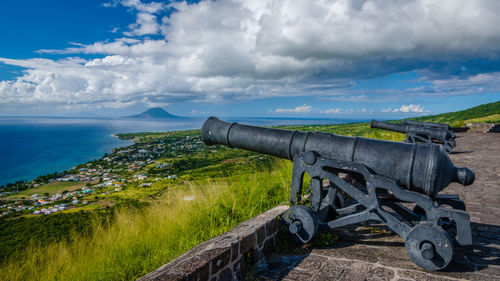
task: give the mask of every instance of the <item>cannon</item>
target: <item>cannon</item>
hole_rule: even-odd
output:
[[[300,243],[308,243],[319,230],[323,231],[366,221],[380,221],[405,240],[405,245],[409,258],[420,267],[430,270],[440,270],[447,266],[452,259],[454,242],[463,245],[470,245],[472,241],[469,216],[465,209],[465,204],[455,195],[443,195],[437,194],[452,182],[457,182],[465,186],[474,183],[475,173],[467,167],[455,167],[440,145],[411,144],[337,135],[329,133],[293,131],[223,122],[215,117],[209,117],[202,126],[202,138],[206,145],[221,145],[253,151],[293,161],[293,168],[290,201],[291,207],[282,216],[293,239]],[[310,179],[308,184],[303,181],[306,172]],[[351,204],[345,204],[346,197]]]
[[[403,119],[402,124],[414,125],[425,126],[429,127],[442,128],[447,130],[451,132],[453,131],[453,129],[449,124],[441,123],[425,122],[421,122],[409,120],[404,120]],[[453,137],[454,139],[454,136]]]
[[[456,148],[455,136],[450,126],[446,124],[423,122],[410,121],[406,120],[401,124],[391,123],[374,120],[371,120],[370,124],[371,128],[378,128],[407,134],[406,135],[406,143],[415,143],[419,142],[426,143],[433,143],[442,145],[447,153],[450,153],[455,146]]]
[[[456,139],[455,130],[457,129],[452,127],[448,124],[444,123],[422,122],[408,120],[404,120],[403,119],[402,124],[415,125],[431,127],[440,128],[450,131],[451,139]]]

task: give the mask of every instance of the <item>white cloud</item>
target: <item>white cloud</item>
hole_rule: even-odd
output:
[[[173,103],[184,100],[213,101],[308,95],[348,99],[355,94],[367,101],[373,101],[372,97],[401,100],[413,96],[429,97],[490,92],[500,89],[500,16],[500,1],[445,0],[439,1],[417,0],[402,1],[394,0],[328,0],[322,1],[300,0],[293,1],[277,0],[230,0],[204,1],[194,4],[179,2],[168,4],[157,2],[144,3],[139,0],[121,0],[102,4],[108,7],[122,5],[137,13],[137,18],[124,33],[125,38],[85,45],[78,44],[63,50],[40,50],[40,54],[53,53],[67,55],[90,54],[101,55],[98,59],[68,59],[56,60],[30,59],[19,60],[0,59],[4,63],[28,68],[20,78],[0,82],[0,103],[36,104],[40,103],[74,105],[125,106],[136,103]],[[409,70],[419,71],[430,85],[421,89],[353,92],[349,89],[351,80],[379,76]],[[161,13],[169,9],[177,9],[170,17],[164,17]],[[149,39],[142,36],[163,34],[163,39]],[[483,64],[473,63],[482,59]]]
[[[190,113],[191,115],[202,116],[210,116],[210,115],[212,116],[217,115],[217,112],[201,110],[193,109]]]
[[[338,114],[343,113],[343,109],[339,108],[330,108],[332,109],[321,110],[320,113],[325,114]]]
[[[130,36],[138,35],[139,36],[145,35],[158,34],[160,30],[160,25],[157,21],[157,17],[154,15],[147,13],[142,13],[142,12],[137,15],[137,19],[136,23],[129,25],[130,32],[124,32],[125,35]]]
[[[117,1],[121,4],[126,7],[132,8],[144,13],[149,13],[151,14],[156,13],[166,8],[168,6],[165,4],[160,2],[156,2],[144,3],[140,0],[120,0],[122,1]]]
[[[301,106],[296,106],[298,107],[290,109],[288,108],[278,108],[273,111],[274,110],[270,110],[270,112],[279,113],[307,113],[311,112],[312,108],[312,107],[306,104],[305,104]]]
[[[403,105],[399,108],[393,109],[392,112],[413,113],[421,113],[425,112],[423,107],[419,104],[415,105],[416,104],[410,104],[408,105]],[[384,111],[382,112],[388,112],[386,111],[382,110]]]
[[[157,18],[155,14],[167,8],[169,6],[165,4],[160,2],[141,3],[143,2],[139,0],[122,0],[122,1],[107,3],[104,4],[105,7],[116,7],[118,3],[124,6],[138,11],[136,22],[128,26],[130,31],[123,32],[125,36],[138,36],[159,34],[160,29],[160,25]]]

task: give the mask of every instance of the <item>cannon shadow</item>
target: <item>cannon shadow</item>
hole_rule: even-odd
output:
[[[364,262],[389,266],[395,268],[416,270],[437,275],[447,276],[453,278],[463,276],[460,274],[469,274],[486,272],[493,265],[493,271],[497,271],[500,264],[500,226],[472,222],[471,227],[473,231],[473,244],[468,246],[454,245],[454,253],[452,261],[445,269],[435,272],[423,270],[416,266],[407,256],[404,240],[384,225],[379,223],[364,223],[330,230],[340,237],[333,246],[327,247],[310,247],[308,251],[299,255],[284,255],[274,252],[267,260],[268,266],[265,271],[258,272],[254,275],[260,280],[280,280],[304,271],[304,264],[310,264],[312,259],[315,263],[320,258],[326,257],[330,259],[349,260],[356,262]],[[329,266],[325,260],[324,264],[319,266]]]
[[[473,153],[476,151],[469,150],[467,151],[451,151],[450,154],[468,154]]]

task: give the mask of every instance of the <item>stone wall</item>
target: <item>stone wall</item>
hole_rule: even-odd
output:
[[[452,127],[452,131],[455,133],[459,133],[466,132],[470,129],[467,127]]]
[[[143,281],[150,280],[201,280],[218,281],[243,280],[243,276],[246,268],[250,265],[258,265],[260,260],[264,260],[264,256],[270,254],[274,248],[275,240],[275,236],[279,229],[279,225],[278,216],[288,209],[288,206],[278,206],[242,223],[229,231],[223,234],[198,245],[193,248],[186,253],[165,265],[139,279]]]
[[[484,133],[495,132],[500,132],[500,124],[486,123],[480,123],[476,124],[472,123],[470,123],[466,126],[470,129],[467,131],[472,132]]]

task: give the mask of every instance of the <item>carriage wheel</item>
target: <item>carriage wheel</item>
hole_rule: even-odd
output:
[[[306,243],[311,240],[318,230],[319,225],[319,221],[317,216],[315,212],[310,208],[305,206],[300,205],[296,205],[289,209],[285,214],[288,225],[289,231],[295,241],[299,243]]]
[[[432,270],[440,270],[446,267],[452,259],[453,253],[453,243],[450,237],[446,231],[440,227],[422,223],[422,224],[417,225],[411,229],[406,238],[405,244],[407,253],[411,260],[423,269]]]

